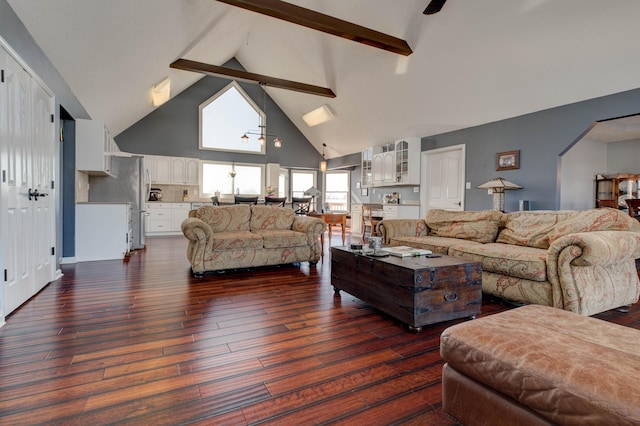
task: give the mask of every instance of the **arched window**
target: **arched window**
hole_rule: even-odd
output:
[[[265,121],[265,114],[242,89],[236,81],[232,81],[223,89],[200,105],[199,112],[200,127],[199,138],[200,149],[204,149],[261,154],[265,154],[265,146],[260,144],[258,139],[261,127]],[[245,140],[241,137],[245,134],[249,137]],[[249,134],[249,132],[258,134]]]

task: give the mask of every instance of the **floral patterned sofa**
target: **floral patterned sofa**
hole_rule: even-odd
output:
[[[291,208],[272,206],[239,204],[228,206],[205,206],[190,212],[190,217],[183,221],[181,227],[183,233],[188,240],[187,255],[194,275],[202,276],[205,272],[307,261],[314,266],[322,255],[318,237],[325,231],[325,223],[322,219],[303,216],[297,216]]]
[[[383,238],[383,245],[407,245],[480,262],[483,268],[482,281],[483,292],[517,303],[547,305],[586,315],[591,315],[639,301],[640,287],[635,259],[640,257],[640,223],[617,209],[604,208],[584,211],[533,211],[506,213],[495,211],[458,212],[439,210],[429,210],[424,219],[396,219],[384,220],[378,224],[377,231]]]

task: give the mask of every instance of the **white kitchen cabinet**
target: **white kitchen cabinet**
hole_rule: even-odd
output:
[[[148,216],[146,216],[147,223],[146,226],[146,235],[159,234],[164,234],[172,232],[172,220],[171,203],[166,203],[156,202],[154,203],[147,203],[147,210]]]
[[[378,147],[374,147],[374,152],[372,158],[372,186],[414,185],[420,185],[420,156],[421,142],[420,138],[406,138]]]
[[[361,187],[366,188],[371,187],[373,183],[372,168],[373,152],[373,148],[370,147],[362,151],[361,156]]]
[[[406,185],[420,185],[420,158],[421,142],[420,138],[408,138],[395,141],[395,184]]]
[[[78,203],[76,207],[75,234],[76,238],[75,255],[78,262],[103,260],[122,259],[131,250],[132,239],[131,205],[127,203]]]
[[[111,170],[111,157],[116,150],[117,152],[115,141],[111,137],[103,122],[94,120],[77,119],[75,123],[76,129],[76,169],[94,175],[109,175]]]
[[[350,213],[351,219],[350,227],[351,235],[359,236],[362,235],[362,204],[352,204]]]
[[[379,153],[373,155],[372,168],[373,186],[381,186],[393,184],[395,183],[395,151],[389,151],[387,152]]]
[[[383,207],[383,219],[419,219],[420,209],[419,205],[406,205],[388,204],[384,204]]]
[[[188,214],[191,209],[191,203],[176,203],[154,202],[149,202],[147,205],[148,216],[146,218],[146,235],[179,235],[181,232],[181,222],[188,217]]]
[[[150,182],[153,184],[171,184],[171,157],[148,155],[145,158],[145,163],[149,174]]]
[[[181,226],[182,222],[188,217],[189,212],[191,209],[191,203],[171,203],[172,231],[182,233]]]
[[[199,181],[198,177],[199,175],[199,162],[197,159],[180,157],[171,157],[171,184],[198,185]]]
[[[155,162],[155,182],[152,183],[172,184],[171,161],[170,157],[157,156]]]

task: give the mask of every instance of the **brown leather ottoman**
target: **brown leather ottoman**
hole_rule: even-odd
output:
[[[531,305],[455,325],[446,329],[441,335],[441,355],[446,363],[443,372],[443,407],[445,412],[465,425],[548,424],[583,425],[640,425],[640,331],[551,307]]]

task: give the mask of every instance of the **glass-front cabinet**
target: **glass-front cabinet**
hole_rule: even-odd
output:
[[[626,173],[622,174],[605,175],[599,174],[596,177],[596,199],[595,201],[596,207],[604,200],[614,200],[617,204],[618,208],[627,210],[627,205],[625,200],[631,198],[640,198],[640,174],[633,174]]]
[[[367,188],[372,185],[372,166],[373,148],[368,148],[362,151],[361,166],[362,175],[361,176],[361,188]]]

